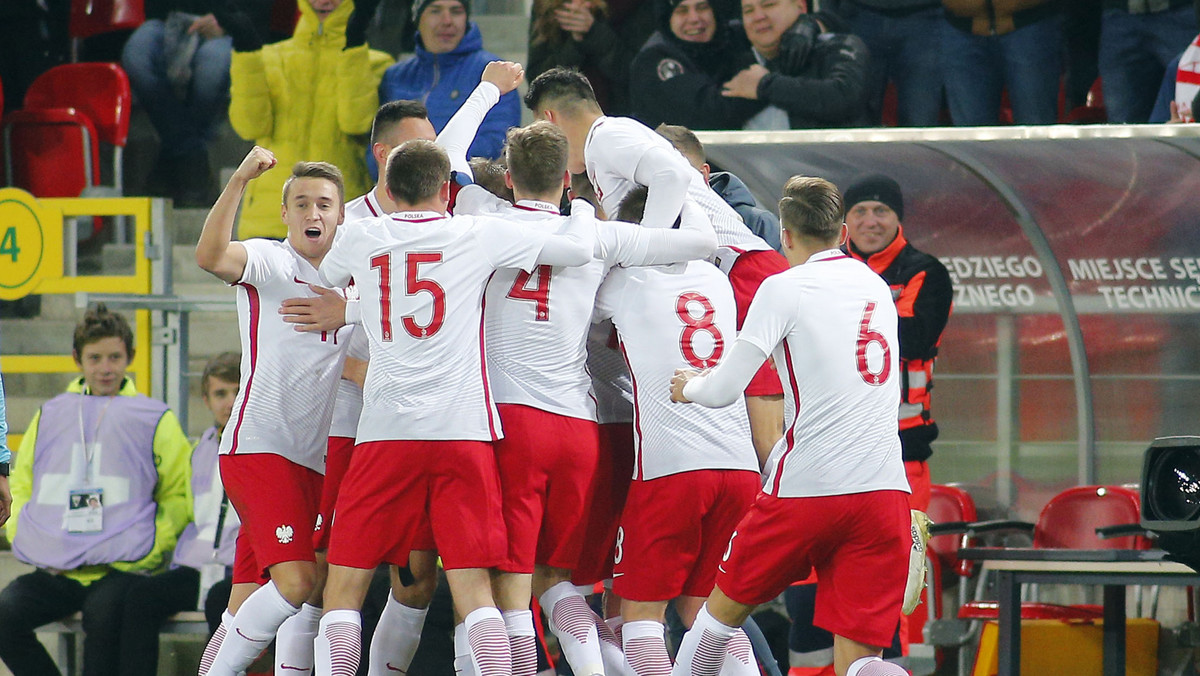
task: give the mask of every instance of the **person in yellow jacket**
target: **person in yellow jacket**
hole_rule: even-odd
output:
[[[365,141],[354,137],[368,134],[379,103],[378,88],[384,71],[394,60],[386,53],[370,49],[365,43],[366,27],[380,0],[299,0],[301,17],[292,38],[264,47],[251,20],[231,2],[215,15],[232,39],[230,121],[238,136],[272,149],[281,166],[288,167],[299,161],[326,161],[338,166],[344,176],[346,195],[362,194],[372,186],[364,161]],[[237,233],[241,240],[257,237],[286,238],[287,232],[279,217],[282,189],[287,173],[269,173],[251,184],[243,204]]]
[[[31,422],[17,452],[11,478],[13,516],[6,528],[16,558],[38,569],[17,578],[0,593],[0,657],[15,676],[59,674],[59,669],[33,633],[35,628],[82,610],[84,631],[84,675],[118,673],[122,601],[130,585],[144,573],[161,568],[191,516],[189,465],[191,445],[174,414],[163,403],[138,394],[126,372],[133,354],[133,335],[125,319],[100,305],[88,311],[75,330],[73,355],[83,374],[62,393],[43,404]]]

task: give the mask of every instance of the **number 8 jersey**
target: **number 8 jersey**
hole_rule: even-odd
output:
[[[887,284],[864,264],[833,248],[813,255],[806,263],[766,278],[752,302],[739,337],[775,359],[785,393],[784,434],[768,458],[763,492],[779,497],[805,497],[849,494],[881,490],[910,491],[903,466],[895,412],[899,405],[899,352],[897,312]]]
[[[742,398],[727,407],[715,409],[671,403],[668,382],[676,369],[714,367],[736,337],[736,308],[728,278],[708,262],[695,261],[685,264],[640,268],[613,268],[598,292],[594,319],[611,318],[619,334],[620,347],[632,375],[634,394],[635,462],[633,480],[648,480],[688,471],[718,469],[759,471]]]

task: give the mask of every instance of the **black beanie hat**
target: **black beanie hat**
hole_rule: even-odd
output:
[[[429,6],[435,0],[414,0],[412,7],[411,21],[414,26],[419,23],[421,15],[425,8]],[[469,0],[456,0],[463,6],[469,21],[470,9],[470,5]]]
[[[903,199],[900,185],[893,179],[883,174],[873,174],[856,179],[844,193],[844,202],[847,213],[855,205],[864,201],[878,201],[888,206],[896,213],[898,220],[903,220]]]

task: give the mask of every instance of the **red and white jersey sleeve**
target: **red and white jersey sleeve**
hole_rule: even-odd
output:
[[[332,282],[354,278],[360,295],[362,326],[368,337],[370,358],[364,390],[364,403],[356,438],[358,443],[387,440],[494,440],[502,435],[486,373],[482,303],[487,282],[498,267],[533,268],[546,237],[536,232],[526,232],[502,222],[477,223],[472,216],[447,217],[433,212],[401,212],[386,217],[349,223],[341,229],[321,267],[321,277]]]
[[[329,432],[330,436],[354,438],[362,408],[362,390],[357,384],[341,378],[338,385],[333,416]],[[344,223],[381,216],[385,213],[375,197],[373,188],[363,195],[346,203]],[[347,356],[366,361],[369,357],[367,336],[362,330],[351,333],[347,348]],[[346,287],[347,301],[358,302],[357,289],[353,284]]]
[[[636,120],[622,117],[602,117],[593,124],[585,144],[585,164],[588,176],[596,191],[605,212],[610,218],[615,217],[621,201],[637,184],[633,176],[648,148],[661,148],[675,152],[669,141]],[[687,198],[702,208],[709,217],[716,233],[719,248],[712,261],[726,273],[740,252],[771,249],[767,243],[748,229],[737,212],[708,186],[701,175],[676,152],[682,167],[695,174],[687,189]]]
[[[636,438],[634,479],[646,480],[683,472],[706,469],[758,470],[745,407],[741,397],[732,405],[716,409],[670,403],[668,383],[677,368],[705,368],[715,365],[735,337],[736,308],[728,279],[709,263],[696,261],[673,266],[646,268],[616,268],[611,271],[596,297],[596,318],[611,318],[618,332],[623,355],[632,375],[635,411],[634,424]]]
[[[769,456],[764,491],[778,497],[826,496],[881,490],[910,491],[902,462],[896,415],[900,394],[898,318],[888,285],[865,265],[834,249],[815,254],[808,262],[766,279],[752,303],[740,337],[774,357],[785,392],[785,433]]]
[[[587,369],[591,379],[593,397],[596,401],[597,419],[600,424],[633,423],[634,402],[632,380],[628,367],[621,353],[616,331],[609,319],[593,324],[589,332],[587,347]]]
[[[322,285],[316,269],[285,242],[254,239],[243,242],[247,255],[246,269],[236,286],[242,356],[240,388],[227,429],[232,432],[222,436],[220,453],[274,453],[323,474],[324,458],[337,385],[342,372],[346,343],[354,330],[352,326],[332,332],[298,333],[277,311],[283,299],[315,296],[307,284]]]
[[[590,326],[593,303],[606,269],[602,262],[595,260],[581,267],[539,265],[531,271],[508,269],[498,270],[488,286],[486,295],[485,334],[489,374],[495,399],[499,403],[524,405],[560,415],[596,421],[595,402],[589,394],[590,380],[586,371],[586,337]],[[503,211],[501,216],[510,223],[535,231],[554,232],[561,228],[566,217],[560,215],[556,205],[524,199]]]

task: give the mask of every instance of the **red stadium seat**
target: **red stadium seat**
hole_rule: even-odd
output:
[[[71,39],[71,61],[78,61],[79,43],[82,39],[101,34],[122,30],[129,30],[139,26],[145,21],[144,0],[71,0],[68,22],[68,33]]]
[[[1097,79],[1088,92],[1085,105],[1076,107],[1067,113],[1064,122],[1072,124],[1102,124],[1107,123],[1107,115],[1103,97],[1102,81]]]
[[[963,646],[973,638],[973,628],[971,624],[955,617],[947,617],[943,605],[943,588],[948,580],[958,577],[958,605],[965,605],[971,597],[971,578],[977,570],[974,561],[958,559],[959,548],[975,546],[974,539],[964,532],[930,536],[928,548],[930,571],[926,610],[928,614],[923,637],[909,637],[913,643],[925,642],[936,647],[938,665],[943,663],[949,649]],[[974,523],[978,517],[975,502],[967,491],[957,486],[933,484],[931,488],[930,502],[927,513],[935,524]],[[965,665],[965,656],[960,661],[960,671]]]

